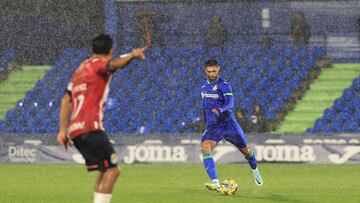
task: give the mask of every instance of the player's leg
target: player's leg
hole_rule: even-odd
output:
[[[113,190],[113,188],[117,180],[117,179],[121,172],[120,169],[120,167],[113,167],[115,168],[110,168],[105,171],[106,172],[101,172],[99,173],[103,173],[102,177],[98,185],[96,192],[101,193],[107,194],[111,194]]]
[[[218,182],[218,178],[216,170],[216,166],[211,153],[213,148],[216,146],[216,142],[212,140],[207,140],[201,143],[201,149],[203,160],[203,164],[204,162],[205,169],[210,179],[214,182]]]
[[[95,186],[94,195],[94,203],[109,203],[111,199],[111,193],[112,191],[118,176],[120,174],[120,170],[117,166],[117,159],[112,145],[104,132],[95,131],[97,132],[91,132],[81,135],[73,140],[74,144],[79,151],[85,159],[86,165],[88,171],[92,171],[96,170],[100,171],[97,177]]]
[[[101,132],[100,135],[94,136],[93,140],[97,143],[96,148],[93,149],[93,153],[96,154],[98,161],[98,166],[99,164],[98,170],[102,173],[101,178],[97,187],[96,194],[94,198],[94,203],[109,203],[112,196],[112,192],[118,177],[120,174],[120,168],[117,164],[117,157],[115,153],[114,149],[107,136],[104,132]]]
[[[205,187],[211,190],[219,190],[220,186],[217,174],[216,167],[214,160],[211,153],[213,149],[216,145],[221,139],[221,137],[217,136],[215,136],[213,131],[205,131],[205,132],[202,138],[201,146],[201,150],[203,159],[203,163],[205,167],[205,169],[208,175],[212,182],[210,183],[205,183]]]
[[[261,175],[257,166],[257,164],[254,151],[248,145],[245,147],[239,148],[239,150],[243,153],[249,164],[252,171],[252,174],[254,178],[255,183],[259,186],[262,186],[263,184],[263,180]]]
[[[254,151],[249,147],[249,145],[244,146],[246,147],[238,147],[239,149],[247,160],[249,165],[250,165],[251,170],[252,169],[256,169],[257,167],[257,162],[256,160]]]
[[[236,146],[242,153],[245,157],[252,171],[253,176],[256,184],[260,187],[263,183],[263,181],[257,166],[257,163],[254,151],[250,148],[247,142],[247,140],[244,133],[240,127],[236,122],[233,126],[230,126],[228,130],[226,135],[224,135],[224,138],[229,142]]]
[[[108,169],[104,172],[99,172],[96,183],[94,195],[94,203],[110,203],[112,196],[112,191],[117,179],[117,178],[120,174],[120,169],[117,167]]]
[[[97,176],[95,187],[95,191],[94,189],[95,192],[99,192],[99,188],[101,183],[102,177],[103,179],[104,172],[101,172],[101,170]]]
[[[205,141],[201,143],[201,150],[203,159],[203,163],[205,167],[205,169],[208,175],[211,180],[211,183],[205,183],[205,187],[211,190],[217,190],[221,187],[220,186],[217,174],[216,167],[214,160],[211,153],[213,148],[216,146],[217,142],[216,142],[212,140],[205,140]]]

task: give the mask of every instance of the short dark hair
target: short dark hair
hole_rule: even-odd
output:
[[[218,62],[216,61],[218,60],[212,59],[208,60],[205,62],[205,68],[211,66],[219,66]]]
[[[109,54],[111,49],[113,48],[113,42],[112,38],[109,35],[105,34],[100,34],[92,40],[92,52],[95,54]]]

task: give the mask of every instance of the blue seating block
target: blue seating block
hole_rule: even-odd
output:
[[[308,47],[302,47],[295,51],[292,47],[274,46],[265,51],[259,46],[238,47],[228,46],[229,47],[206,49],[202,47],[182,47],[152,48],[147,51],[147,61],[132,61],[126,69],[116,72],[113,76],[104,118],[105,128],[111,133],[123,132],[128,133],[140,132],[140,128],[145,133],[184,132],[195,132],[191,124],[198,121],[201,116],[201,95],[198,88],[201,80],[205,78],[203,71],[204,59],[211,57],[216,58],[222,66],[222,76],[232,84],[235,98],[235,109],[243,109],[247,117],[251,116],[253,109],[254,102],[259,103],[263,110],[265,119],[274,119],[279,111],[283,109],[287,100],[291,98],[292,94],[308,76],[309,71],[323,53],[323,49],[312,49]],[[7,113],[4,121],[0,122],[0,126],[3,131],[26,133],[53,133],[57,131],[60,100],[73,72],[85,58],[89,57],[90,53],[86,49],[79,50],[67,49],[54,63],[52,68],[46,72],[44,78],[38,81],[33,89],[26,93],[25,98],[17,103],[17,107]],[[356,118],[360,117],[359,109],[360,99],[353,99],[355,90],[344,91],[344,99],[337,100],[333,110],[324,111],[324,116],[333,117],[338,109],[347,102],[351,106],[345,115]],[[353,121],[344,120],[342,113],[341,124],[327,124],[322,120],[317,122],[308,132],[317,132],[322,129],[333,129],[338,131],[343,127],[347,130],[352,129],[355,125]],[[131,49],[123,48],[122,53],[128,53]],[[360,85],[360,78],[353,83]]]
[[[360,86],[360,76],[353,80],[353,83],[351,87],[344,90],[342,96],[334,101],[332,108],[327,109],[324,111],[322,119],[328,119],[331,123],[329,128],[322,126],[317,126],[317,123],[315,121],[314,127],[309,131],[314,132],[359,132],[360,120],[360,96],[358,91],[356,94],[356,90],[359,90]]]

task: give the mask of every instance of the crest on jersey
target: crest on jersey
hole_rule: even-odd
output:
[[[213,88],[213,91],[216,91],[217,90],[217,86],[216,84]]]
[[[118,159],[115,153],[113,153],[110,158],[112,158],[110,160],[112,164],[117,164],[118,160]]]

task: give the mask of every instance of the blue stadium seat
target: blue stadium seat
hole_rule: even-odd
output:
[[[312,131],[319,132],[359,132],[360,114],[360,107],[359,109],[360,100],[359,95],[356,95],[355,90],[360,87],[360,81],[359,83],[360,76],[353,80],[353,85],[349,88],[345,89],[341,97],[336,99],[334,102],[333,107],[324,111],[322,119],[328,119],[331,123],[330,128],[321,127],[317,127],[316,122]]]
[[[144,61],[134,61],[129,64],[129,68],[116,72],[113,77],[109,96],[106,108],[105,125],[110,133],[120,132],[131,133],[138,131],[143,125],[148,133],[159,132],[193,132],[194,128],[188,127],[191,123],[199,119],[200,115],[198,111],[201,107],[200,93],[194,90],[205,77],[202,69],[205,58],[211,56],[217,58],[223,67],[222,75],[232,84],[235,98],[235,109],[243,108],[247,117],[252,114],[254,101],[258,102],[264,111],[265,119],[274,119],[279,111],[284,108],[285,103],[308,75],[309,71],[315,63],[317,58],[311,54],[316,52],[320,57],[322,50],[310,52],[308,46],[296,50],[292,48],[278,45],[265,50],[258,46],[248,46],[238,47],[228,46],[223,49],[215,48],[208,50],[202,47],[193,48],[189,46],[178,48],[170,47],[149,49],[147,54],[148,58]],[[21,106],[19,101],[16,108],[8,112],[4,121],[0,122],[0,126],[5,126],[4,130],[15,132],[30,132],[29,127],[32,133],[53,133],[57,131],[58,125],[59,102],[70,79],[72,73],[84,59],[89,56],[89,52],[84,50],[67,49],[54,63],[52,68],[46,72],[44,78],[37,82],[34,88],[26,93]],[[354,118],[360,115],[356,109],[360,101],[341,99],[334,107],[333,113],[337,111],[339,107],[347,102],[352,106],[350,110]],[[343,124],[347,129],[355,124],[351,121]],[[315,132],[321,126],[315,126],[308,132]],[[17,122],[21,123],[20,128],[12,124]],[[360,80],[354,80],[354,84],[360,84]],[[346,98],[351,98],[351,94],[346,93]],[[131,49],[124,48],[123,53]],[[53,106],[49,106],[49,102],[53,102]],[[28,122],[27,118],[35,118]],[[38,106],[33,106],[36,101]],[[291,63],[287,63],[288,59]]]

